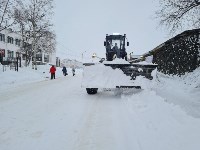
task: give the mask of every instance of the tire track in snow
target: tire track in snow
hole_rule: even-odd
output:
[[[115,139],[114,134],[112,129],[113,125],[112,114],[112,110],[110,106],[111,103],[117,99],[113,98],[110,98],[114,95],[108,95],[105,93],[99,92],[98,94],[94,95],[88,95],[88,98],[92,104],[89,107],[87,111],[88,112],[83,115],[83,117],[85,117],[83,125],[80,128],[77,140],[75,143],[74,150],[103,150],[101,149],[108,150],[113,149],[114,146],[115,148]]]
[[[71,111],[73,114],[73,110],[70,109],[70,106],[73,106],[72,100],[76,100],[76,94],[80,99],[80,86],[78,89],[76,84],[72,84],[73,81],[78,80],[77,82],[80,83],[80,77],[70,77],[66,78],[62,78],[54,80],[47,81],[28,84],[17,88],[13,88],[9,90],[9,91],[0,96],[4,99],[1,99],[0,104],[0,126],[1,130],[0,141],[6,141],[0,145],[0,149],[4,147],[12,147],[12,145],[16,145],[16,150],[18,146],[22,147],[26,147],[26,143],[33,143],[38,140],[40,141],[44,139],[50,141],[54,137],[56,137],[61,134],[66,137],[68,137],[64,134],[68,134],[69,131],[65,129],[65,125],[70,116],[65,114]],[[54,142],[50,142],[51,143],[47,145],[44,143],[37,144],[38,149],[43,146],[43,150],[47,146],[49,150],[54,147],[48,147]],[[70,99],[66,100],[67,96],[69,96],[69,93],[73,95],[71,101]],[[55,129],[56,126],[60,126],[62,129]],[[38,139],[33,140],[36,134]],[[37,133],[43,133],[39,137]],[[21,142],[24,141],[23,144],[16,144]],[[67,131],[67,133],[61,133],[63,131]],[[63,142],[60,147],[65,145]],[[55,131],[55,133],[51,133],[51,131]],[[20,96],[19,93],[23,93]],[[47,137],[44,135],[50,135]],[[59,144],[59,141],[55,142]],[[9,95],[10,91],[12,94]],[[56,125],[55,127],[51,125]],[[59,125],[56,123],[60,123]],[[30,147],[27,149],[31,149]],[[48,132],[46,131],[51,130]]]

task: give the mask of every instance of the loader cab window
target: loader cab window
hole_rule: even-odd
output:
[[[115,46],[117,46],[119,50],[121,46],[120,45],[120,40],[112,40],[112,47],[111,45],[112,50]]]
[[[120,49],[124,49],[125,44],[123,40],[121,40],[120,43]]]

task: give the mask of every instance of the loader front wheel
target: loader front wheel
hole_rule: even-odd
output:
[[[98,88],[86,88],[87,93],[90,94],[96,94],[98,90]]]

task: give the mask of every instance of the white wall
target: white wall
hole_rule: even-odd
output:
[[[49,63],[52,63],[50,64],[56,65],[56,53],[51,53],[49,56]]]
[[[5,49],[5,57],[8,57],[8,50],[13,51],[14,53],[13,57],[16,57],[16,52],[19,52],[20,50],[20,46],[16,45],[15,43],[15,39],[19,39],[21,40],[20,44],[22,44],[21,35],[9,29],[4,29],[6,30],[0,31],[2,32],[0,33],[5,35],[5,43],[4,41],[0,41],[0,49]],[[56,64],[56,53],[51,53],[53,54],[49,54],[49,63]],[[7,37],[9,36],[13,38],[13,44],[9,43],[7,43]],[[43,59],[40,61],[44,62],[44,56]],[[43,56],[45,55],[43,54],[42,54]]]
[[[20,49],[20,46],[16,45],[15,44],[15,39],[21,39],[21,36],[18,34],[14,32],[11,32],[11,30],[4,30],[0,32],[3,34],[5,34],[5,43],[4,41],[0,41],[0,49],[5,49],[5,57],[7,57],[7,52],[8,50],[13,51],[14,51],[14,57],[16,57],[16,51],[17,53]],[[9,43],[7,43],[7,37],[9,36],[13,38],[13,44]]]

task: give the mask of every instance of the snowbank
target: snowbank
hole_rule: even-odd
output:
[[[30,65],[30,67],[24,67],[20,68],[19,66],[19,72],[13,70],[15,69],[10,70],[10,68],[8,67],[6,67],[6,71],[3,72],[3,67],[4,66],[0,65],[0,80],[1,78],[0,86],[0,90],[6,89],[10,87],[21,85],[25,84],[30,83],[47,80],[50,80],[50,75],[49,70],[51,66],[49,65],[39,65],[37,66],[37,70],[32,69]],[[63,77],[62,70],[63,69],[59,67],[55,68],[57,69],[56,74],[56,78],[58,78]],[[73,73],[71,73],[71,68],[67,68],[69,75]],[[78,72],[77,69],[76,72]]]
[[[199,136],[199,127],[200,123],[199,119],[197,119],[187,115],[179,106],[172,104],[166,103],[166,99],[162,97],[157,95],[155,91],[148,90],[144,90],[135,94],[131,97],[124,97],[127,107],[132,114],[131,119],[135,120],[133,125],[136,129],[134,135],[140,139],[142,149],[148,150],[152,150],[154,149],[158,150],[162,149],[167,150],[180,150],[199,149],[199,143],[197,139]]]
[[[194,72],[186,73],[185,75],[178,77],[180,76],[171,76],[158,72],[157,73],[153,72],[153,77],[155,78],[151,81],[140,80],[143,85],[147,89],[156,91],[156,94],[166,99],[166,102],[172,103],[179,106],[183,109],[190,115],[194,117],[200,117],[200,67],[193,71]],[[143,82],[141,81],[145,81],[145,83]]]
[[[115,70],[108,66],[106,66],[103,64],[95,64],[97,65],[89,66],[84,67],[83,78],[82,83],[82,87],[95,88],[116,88],[116,86],[121,86],[125,85],[130,86],[135,84],[132,83],[134,82],[130,80],[130,76],[126,76],[120,69],[115,69]]]
[[[154,79],[156,79],[155,82],[156,80],[158,84],[162,83],[163,84],[171,85],[171,88],[173,88],[175,87],[179,89],[180,88],[184,90],[185,91],[191,92],[193,91],[197,91],[197,89],[200,89],[200,67],[198,68],[192,72],[186,73],[185,75],[179,76],[166,75],[162,73],[158,72],[156,76],[154,74]]]

